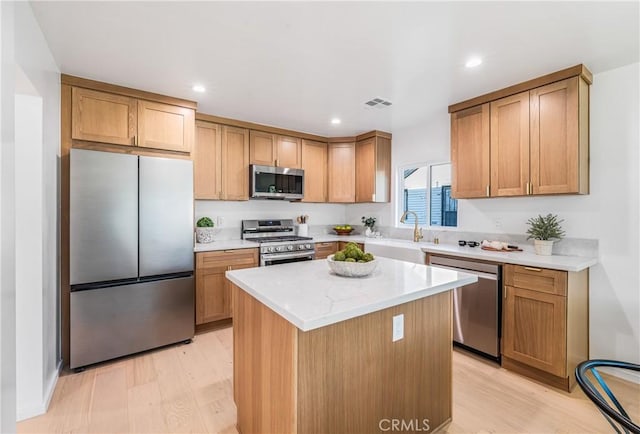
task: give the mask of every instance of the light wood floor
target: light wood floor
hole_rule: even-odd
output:
[[[232,329],[226,328],[196,336],[192,344],[174,346],[98,366],[77,374],[65,373],[59,379],[48,413],[17,424],[19,433],[235,433],[235,408],[232,397]],[[604,433],[612,431],[604,419],[578,388],[570,394],[549,388],[466,354],[455,351],[453,378],[454,398],[453,421],[444,431],[450,433]],[[612,386],[635,421],[640,415],[640,386],[613,379]]]

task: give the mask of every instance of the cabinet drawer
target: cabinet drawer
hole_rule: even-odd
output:
[[[335,253],[338,249],[338,242],[325,242],[323,243],[315,243],[315,251],[316,259],[323,259],[330,255]]]
[[[249,249],[239,249],[219,251],[196,253],[196,269],[219,267],[222,266],[258,266],[258,248],[251,248]]]
[[[505,285],[564,296],[567,294],[567,272],[563,271],[546,269],[542,268],[514,265],[505,265]]]

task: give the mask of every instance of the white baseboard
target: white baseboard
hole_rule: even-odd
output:
[[[640,384],[640,373],[635,371],[624,370],[612,368],[603,367],[599,367],[598,370],[606,373],[610,375],[633,383]]]
[[[17,421],[20,421],[41,415],[46,413],[53,395],[62,366],[62,361],[59,361],[56,368],[46,382],[42,402],[22,407],[18,407],[16,410]]]

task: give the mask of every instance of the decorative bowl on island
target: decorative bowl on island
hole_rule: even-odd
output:
[[[346,277],[362,277],[370,275],[374,271],[377,266],[378,260],[374,259],[368,262],[357,262],[333,261],[334,254],[327,257],[327,262],[330,268],[335,274]]]

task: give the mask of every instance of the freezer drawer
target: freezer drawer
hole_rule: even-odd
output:
[[[194,334],[194,277],[189,277],[179,278],[72,292],[70,296],[70,324],[71,332],[70,367],[75,368],[169,344],[192,338]]]

